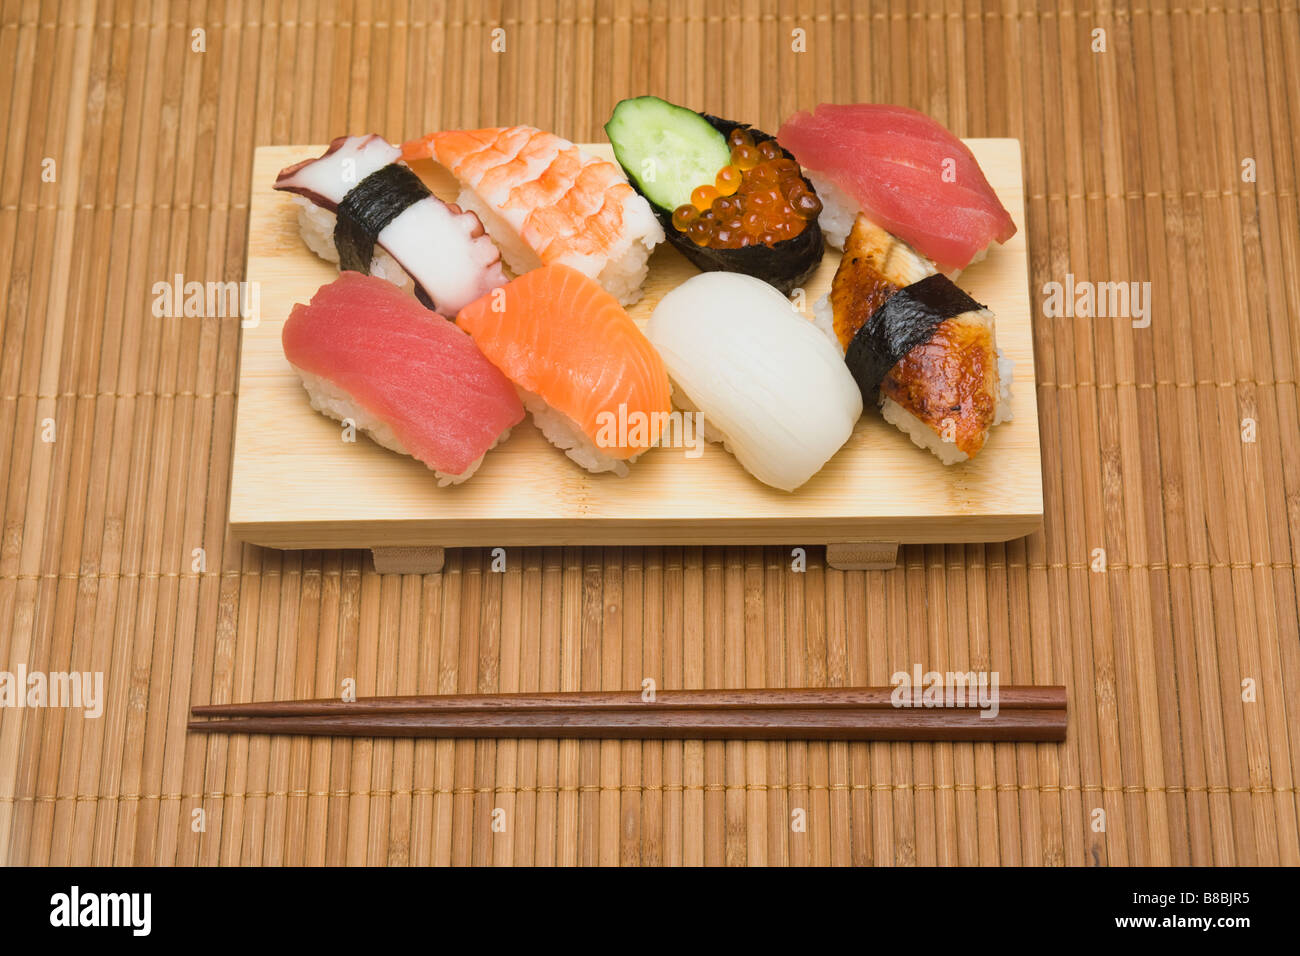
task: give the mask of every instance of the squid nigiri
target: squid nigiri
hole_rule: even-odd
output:
[[[728,272],[707,272],[690,278],[660,300],[647,325],[647,335],[663,357],[675,387],[674,398],[683,409],[703,413],[706,439],[721,442],[756,479],[780,490],[792,491],[809,481],[848,440],[862,412],[862,398],[839,353],[770,285],[752,276]]]
[[[407,161],[430,157],[446,167],[463,186],[456,203],[477,214],[516,274],[522,274],[543,264],[564,264],[596,280],[624,306],[639,300],[652,248],[664,240],[664,232],[645,199],[635,192],[617,165],[582,152],[577,146],[555,134],[527,126],[436,132],[403,144],[402,155]]]

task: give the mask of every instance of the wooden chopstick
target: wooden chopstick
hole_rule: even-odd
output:
[[[999,688],[997,713],[989,717],[979,706],[896,707],[889,701],[893,688],[812,689],[751,691],[660,691],[653,702],[642,702],[639,692],[618,692],[363,699],[348,703],[333,700],[197,706],[194,714],[226,718],[191,722],[189,729],[202,732],[389,737],[470,738],[686,739],[750,739],[1059,741],[1065,739],[1067,718],[1063,687]]]
[[[816,688],[721,690],[658,690],[653,700],[643,700],[640,691],[526,693],[491,695],[456,695],[377,697],[345,701],[335,698],[306,700],[196,705],[191,710],[195,717],[270,717],[367,715],[383,713],[415,713],[531,711],[577,708],[594,711],[644,709],[652,712],[709,709],[752,709],[773,710],[794,708],[859,709],[894,709],[892,687],[857,687],[849,688]],[[999,709],[1066,709],[1065,687],[1012,685],[998,688]]]
[[[367,715],[239,718],[190,723],[190,729],[204,732],[385,737],[471,738],[684,739],[732,739],[765,740],[811,739],[844,740],[1059,741],[1065,739],[1067,712],[1062,709],[1009,709],[987,719],[979,709],[932,708],[928,709],[819,709],[658,711],[618,710],[594,711],[576,710],[421,713],[394,713]]]

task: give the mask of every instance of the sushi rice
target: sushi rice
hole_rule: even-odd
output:
[[[830,180],[814,171],[804,169],[805,176],[814,186],[823,208],[818,220],[825,238],[835,248],[842,251],[859,209],[856,202]]]
[[[409,456],[409,452],[386,423],[370,413],[343,390],[327,379],[313,374],[294,365],[308,394],[312,408],[337,421],[351,420],[357,428],[363,431],[375,442],[385,448]],[[477,471],[486,455],[486,451],[464,471],[454,476],[434,469],[438,487],[460,484],[469,479]],[[509,438],[511,430],[506,428],[486,450],[489,451]]]
[[[916,446],[934,453],[946,466],[967,460],[969,456],[900,405],[882,394],[879,405],[882,417],[908,435]],[[1005,356],[999,346],[996,350],[998,367],[999,395],[990,427],[1013,419],[1011,383],[1014,375],[1014,361]],[[823,296],[814,303],[812,323],[842,354],[843,350],[834,331],[832,308],[828,296]]]
[[[534,423],[550,443],[564,452],[567,457],[592,474],[611,472],[619,477],[627,477],[630,473],[629,465],[640,457],[640,453],[624,459],[615,458],[603,452],[569,416],[554,408],[540,396],[519,387],[518,392],[526,410],[531,413]]]

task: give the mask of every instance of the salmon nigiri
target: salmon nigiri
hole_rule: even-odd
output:
[[[652,445],[672,409],[667,371],[656,350],[611,294],[582,273],[563,265],[549,265],[529,272],[462,309],[457,320],[491,362],[512,381],[545,437],[588,471],[628,475],[628,464]]]
[[[617,164],[589,155],[558,135],[528,126],[514,127],[436,132],[403,144],[402,157],[408,161],[430,157],[447,168],[462,185],[457,207],[476,213],[516,274],[522,274],[543,264],[562,263],[596,280],[624,305],[639,300],[651,250],[666,237],[647,201],[636,193]]]

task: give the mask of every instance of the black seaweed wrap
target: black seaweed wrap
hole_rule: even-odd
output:
[[[366,177],[347,193],[338,207],[333,237],[339,256],[339,268],[368,274],[378,234],[408,207],[430,195],[429,190],[408,167],[394,162]]]
[[[853,337],[846,352],[845,360],[867,403],[875,403],[883,378],[911,349],[927,341],[941,322],[949,318],[985,308],[942,274],[934,274],[901,289],[890,297]]]

